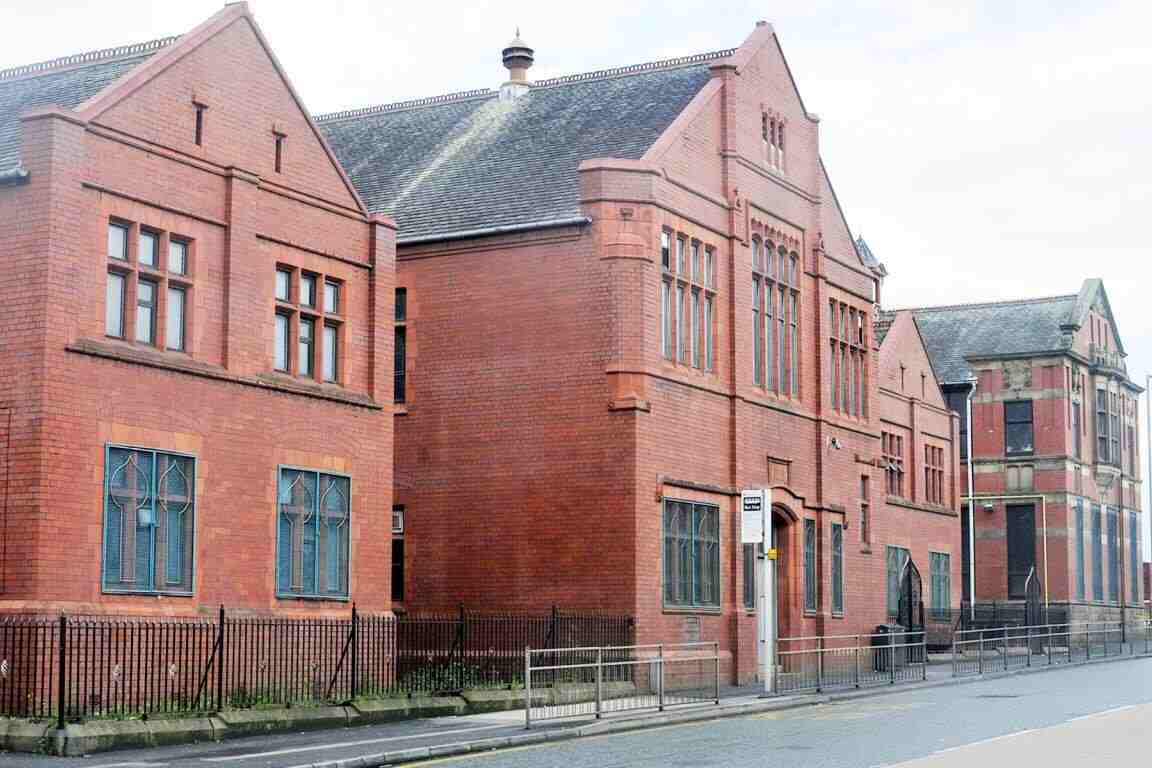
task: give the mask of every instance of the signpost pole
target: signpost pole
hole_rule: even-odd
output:
[[[776,598],[776,554],[770,507],[770,491],[765,490],[764,495],[764,572],[765,594],[763,602],[766,671],[765,678],[765,693],[769,695],[776,693],[776,678],[777,636],[776,615],[777,611]]]
[[[760,550],[757,555],[761,565],[758,581],[757,612],[758,646],[760,667],[760,678],[764,687],[764,695],[771,695],[775,692],[776,648],[775,595],[775,554],[771,521],[771,500],[770,491],[765,489],[744,490],[741,495],[741,512],[742,542],[746,544],[758,544]]]

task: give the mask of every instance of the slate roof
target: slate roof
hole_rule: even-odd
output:
[[[75,55],[0,71],[0,174],[20,165],[21,126],[20,115],[27,110],[53,105],[66,108],[76,107],[101,91],[157,52],[175,41],[175,36],[152,41]]]
[[[1078,295],[1061,296],[1002,302],[911,309],[915,317],[941,385],[963,383],[972,374],[965,359],[1058,351],[1070,348],[1071,336],[1061,327],[1077,323]]]
[[[883,344],[888,332],[896,318],[896,312],[880,312],[875,316],[874,323],[874,335],[877,344]]]
[[[319,116],[317,123],[370,210],[389,215],[397,221],[400,242],[456,236],[495,227],[519,227],[580,217],[578,164],[592,158],[640,158],[710,79],[709,62],[732,54],[732,50],[542,81],[514,101],[500,101],[498,91],[486,90]]]
[[[874,272],[883,275],[887,274],[885,267],[875,256],[862,236],[858,236],[855,243],[857,249],[865,266]]]

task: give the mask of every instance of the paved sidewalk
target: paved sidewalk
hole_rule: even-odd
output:
[[[741,716],[950,685],[960,685],[1006,674],[952,678],[949,663],[930,664],[927,682],[917,682],[764,698],[756,686],[722,689],[721,704],[686,705],[661,712],[651,710],[605,718],[545,722],[525,731],[523,710],[421,720],[330,730],[257,736],[224,741],[108,753],[82,758],[56,758],[24,754],[0,754],[0,768],[31,768],[81,765],[87,768],[291,768],[367,768],[505,748],[691,722]],[[1007,676],[1076,667],[1044,666],[1008,672]],[[1093,662],[1128,661],[1130,656]]]

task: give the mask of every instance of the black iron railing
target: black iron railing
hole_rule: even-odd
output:
[[[355,698],[446,692],[478,687],[520,687],[525,647],[624,644],[634,642],[633,620],[627,616],[569,612],[482,614],[464,610],[442,615],[363,615],[353,607],[347,618],[296,618],[232,616],[221,607],[216,616],[188,618],[14,615],[0,616],[0,715],[56,720],[60,725],[73,720],[219,711],[223,709],[347,702]]]
[[[953,677],[957,677],[1007,671],[1016,668],[1082,663],[1102,658],[1152,654],[1152,621],[1137,621],[1126,625],[1120,622],[1093,622],[999,627],[962,630],[955,632],[952,650]]]

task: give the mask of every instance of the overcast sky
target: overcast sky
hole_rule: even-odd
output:
[[[540,78],[736,46],[761,18],[773,22],[809,110],[821,115],[821,150],[854,233],[863,235],[889,271],[884,304],[893,307],[1076,293],[1085,277],[1103,277],[1129,356],[1129,375],[1142,384],[1152,365],[1147,224],[1152,191],[1152,4],[1146,2],[935,2],[890,0],[745,2],[741,0],[529,2],[514,0],[469,3],[251,0],[250,7],[301,95],[314,113],[498,85],[506,75],[498,55],[518,25],[537,56],[531,75]],[[147,1],[5,0],[1,21],[0,68],[183,32],[222,7],[218,0]]]

